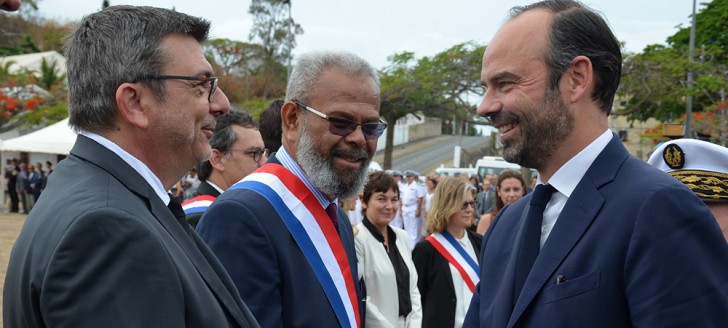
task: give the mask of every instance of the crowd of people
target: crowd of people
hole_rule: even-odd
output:
[[[49,177],[53,170],[53,163],[47,160],[45,166],[38,161],[34,164],[23,162],[19,162],[17,158],[11,158],[6,164],[4,168],[4,212],[28,214],[38,200],[42,192],[45,188]]]
[[[211,22],[172,10],[149,7],[112,6],[85,17],[69,35],[67,47],[70,125],[80,133],[68,157],[59,163],[29,215],[11,253],[3,291],[3,322],[6,327],[409,327],[618,327],[649,326],[719,327],[728,322],[728,218],[728,148],[682,140],[662,145],[647,164],[629,155],[607,124],[622,65],[620,46],[603,17],[581,3],[569,0],[547,0],[515,8],[484,51],[481,76],[488,89],[477,111],[501,131],[505,160],[538,170],[536,180],[507,169],[497,175],[449,177],[429,175],[420,183],[418,171],[369,172],[369,163],[388,124],[382,119],[378,72],[355,53],[327,51],[301,54],[290,74],[285,100],[273,102],[257,125],[250,116],[233,110],[202,50]],[[32,175],[11,161],[5,178]],[[2,0],[2,8],[15,9],[17,2]]]

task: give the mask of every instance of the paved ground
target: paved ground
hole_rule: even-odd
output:
[[[9,258],[13,243],[14,243],[25,220],[26,215],[22,214],[16,214],[0,213],[0,318],[2,318],[2,292]],[[0,321],[0,327],[4,326],[1,319]]]

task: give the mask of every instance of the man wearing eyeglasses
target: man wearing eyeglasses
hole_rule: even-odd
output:
[[[264,147],[264,143],[261,134],[251,116],[244,112],[236,111],[230,111],[229,113],[218,118],[214,134],[210,140],[212,154],[209,160],[198,163],[196,167],[201,182],[196,191],[194,197],[182,203],[182,207],[189,223],[194,229],[203,213],[209,206],[221,193],[265,163],[267,151]]]
[[[368,165],[376,149],[377,141],[387,126],[380,118],[380,97],[377,73],[370,65],[357,56],[347,53],[322,52],[305,54],[299,57],[288,84],[286,100],[281,109],[283,132],[283,145],[266,164],[219,196],[203,215],[197,230],[229,272],[245,301],[263,327],[362,327],[361,317],[363,312],[352,229],[344,212],[336,207],[338,200],[355,196],[366,181]]]
[[[209,29],[208,21],[170,10],[150,7],[114,6],[84,17],[69,37],[66,49],[68,72],[70,125],[80,133],[68,157],[58,164],[36,206],[28,217],[11,253],[4,289],[3,319],[5,327],[259,327],[223,267],[185,220],[183,210],[166,192],[195,164],[209,158],[211,153],[209,142],[215,127],[215,119],[229,111],[229,103],[224,93],[216,88],[211,65],[205,58],[200,44],[206,40]]]

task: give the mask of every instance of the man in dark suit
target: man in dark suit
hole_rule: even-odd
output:
[[[70,124],[80,133],[68,157],[59,164],[50,178],[42,199],[28,217],[11,253],[4,289],[3,319],[5,327],[258,327],[221,264],[186,222],[179,203],[171,203],[166,191],[196,163],[210,156],[209,140],[217,117],[230,110],[225,96],[215,85],[211,66],[205,58],[200,44],[207,36],[210,22],[170,10],[148,7],[115,6],[85,17],[70,37],[67,46]]]
[[[602,17],[580,3],[567,0],[551,0],[513,9],[511,17],[494,36],[484,54],[481,76],[488,89],[478,109],[479,115],[488,116],[501,133],[505,160],[539,170],[539,183],[533,193],[501,210],[486,234],[481,253],[481,280],[474,295],[463,327],[723,327],[728,320],[728,248],[714,219],[704,204],[681,183],[628,154],[621,142],[608,128],[608,117],[619,82],[622,62],[619,43]]]
[[[352,228],[344,212],[337,208],[338,200],[355,196],[366,180],[368,165],[375,152],[377,140],[387,126],[379,117],[380,103],[377,73],[370,65],[357,56],[347,53],[322,52],[305,54],[299,57],[288,84],[287,100],[282,107],[283,145],[263,166],[219,196],[203,215],[197,227],[198,231],[229,272],[245,301],[263,327],[361,327],[360,317],[364,312],[360,303],[362,296],[358,284],[357,265]]]
[[[218,118],[214,133],[210,141],[212,152],[210,159],[197,164],[196,170],[201,181],[195,192],[195,196],[182,204],[188,223],[194,228],[204,212],[221,193],[265,163],[267,150],[262,139],[261,134],[251,116],[245,112],[235,111],[230,112]]]
[[[10,213],[17,213],[19,210],[19,202],[17,184],[17,180],[19,172],[19,169],[17,165],[17,159],[13,158],[11,161],[10,166],[7,167],[5,174],[10,202]]]
[[[495,191],[492,187],[488,174],[483,179],[483,190],[477,194],[476,199],[476,219],[479,220],[483,215],[491,213],[493,211],[495,203]]]

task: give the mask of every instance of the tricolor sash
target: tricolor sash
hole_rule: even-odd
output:
[[[358,300],[348,259],[341,240],[333,223],[319,201],[302,181],[290,171],[281,165],[275,164],[265,164],[239,182],[234,185],[229,189],[247,189],[257,192],[268,200],[282,219],[314,271],[342,327],[360,328]]]
[[[186,201],[181,204],[185,214],[188,215],[192,213],[200,213],[205,211],[212,203],[216,198],[216,197],[208,195],[201,195],[190,199]]]
[[[472,293],[479,280],[479,265],[465,250],[450,233],[445,230],[440,233],[434,233],[427,237],[426,240],[431,243],[436,250],[451,264],[452,264],[461,275],[464,281],[471,291]]]

